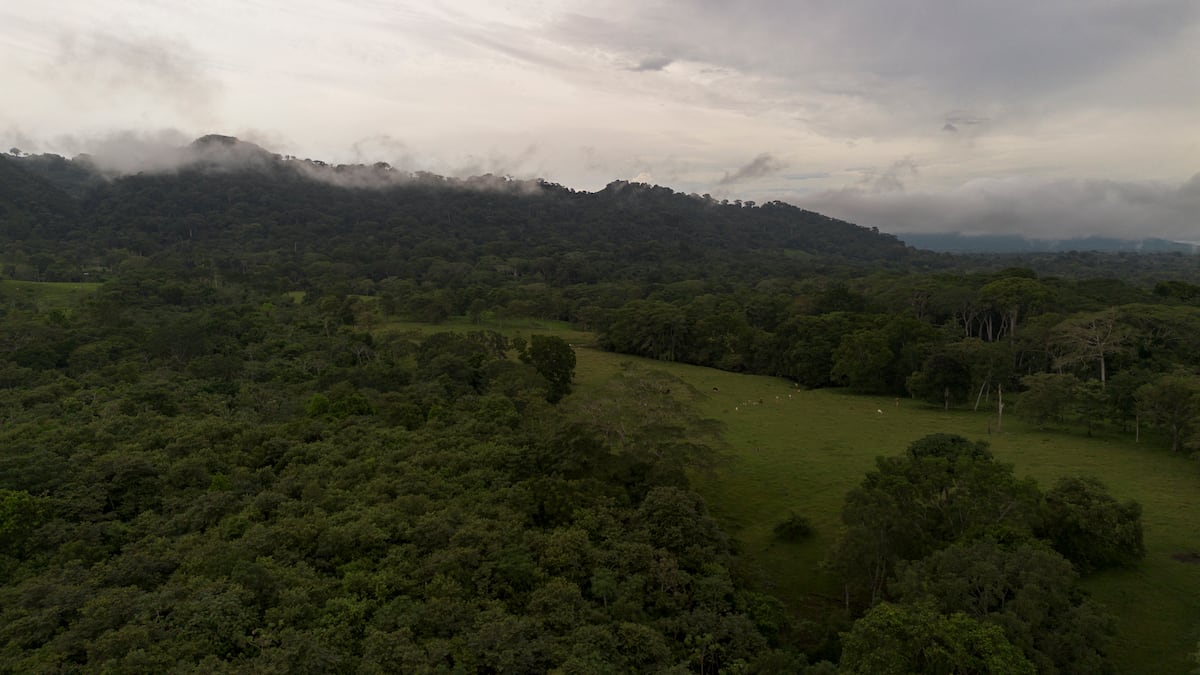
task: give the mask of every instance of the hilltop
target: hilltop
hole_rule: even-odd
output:
[[[894,237],[783,203],[731,202],[640,183],[614,181],[598,192],[579,192],[552,182],[487,175],[461,179],[399,171],[388,165],[334,165],[315,160],[281,156],[232,137],[208,135],[159,159],[155,170],[123,175],[106,174],[90,157],[2,156],[0,166],[9,188],[0,194],[0,231],[10,246],[54,257],[46,278],[66,280],[84,266],[100,266],[103,251],[126,250],[142,257],[195,251],[241,260],[237,268],[262,271],[263,259],[245,260],[274,250],[325,256],[332,262],[362,265],[373,280],[404,274],[433,260],[499,269],[560,284],[619,277],[647,280],[704,277],[717,272],[749,280],[765,272],[796,273],[814,264],[884,264],[910,260],[914,252]]]

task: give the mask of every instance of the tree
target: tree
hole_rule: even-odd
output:
[[[551,384],[546,399],[554,404],[570,392],[576,363],[576,356],[571,346],[559,336],[532,335],[529,348],[529,358],[532,366]]]
[[[855,316],[838,312],[816,316],[799,315],[780,325],[776,332],[776,342],[780,343],[778,351],[781,355],[779,374],[793,379],[806,387],[821,387],[830,385],[835,353],[842,338],[860,324]]]
[[[1112,619],[1090,600],[1082,600],[1075,585],[1078,575],[1068,560],[1041,542],[1010,535],[1011,543],[1004,543],[991,536],[952,545],[921,560],[902,565],[894,585],[898,597],[906,604],[929,605],[942,614],[961,612],[973,619],[1000,627],[1008,641],[1019,649],[1036,665],[1038,672],[1087,674],[1105,672],[1103,650],[1112,629]]]
[[[1100,312],[1073,316],[1059,323],[1052,331],[1051,340],[1060,350],[1055,362],[1056,367],[1087,363],[1097,362],[1099,367],[1099,377],[1102,388],[1107,384],[1107,358],[1122,351],[1132,332],[1130,328],[1120,323],[1118,312],[1114,309],[1108,309]]]
[[[998,530],[1029,531],[1036,522],[1040,494],[1032,480],[1017,480],[1010,465],[996,462],[984,442],[972,442],[957,435],[933,434],[913,442],[903,456],[877,458],[876,467],[858,487],[848,492],[842,514],[845,529],[829,554],[827,565],[844,579],[848,598],[852,592],[871,605],[888,597],[888,582],[900,560],[917,560],[969,534]]]
[[[952,402],[958,403],[967,399],[970,395],[972,382],[970,368],[950,354],[945,352],[934,353],[927,359],[920,370],[912,374],[908,379],[906,384],[911,395],[930,402],[942,403],[944,410],[948,410]]]
[[[887,334],[880,330],[865,329],[856,331],[843,337],[833,355],[834,359],[831,375],[833,380],[843,382],[856,391],[869,392],[881,392],[886,390],[886,370],[894,355],[888,344]]]
[[[1142,386],[1149,383],[1157,376],[1154,372],[1141,368],[1123,370],[1114,374],[1110,379],[1109,384],[1105,391],[1106,414],[1112,418],[1121,422],[1123,430],[1127,430],[1129,422],[1133,422],[1135,426],[1135,438],[1140,437],[1140,417],[1136,392]]]
[[[638,300],[624,305],[616,312],[613,320],[601,337],[601,343],[612,350],[641,355],[656,359],[670,361],[687,360],[692,328],[685,311],[677,306],[660,301]]]
[[[970,337],[948,344],[943,348],[946,354],[955,360],[966,365],[971,372],[971,388],[975,395],[974,410],[978,410],[980,403],[986,395],[990,401],[991,390],[1009,380],[1013,370],[1013,356],[1010,348],[1006,345],[993,342],[986,342],[976,337]]]
[[[1162,376],[1138,388],[1135,394],[1139,415],[1169,430],[1171,434],[1173,452],[1178,452],[1181,447],[1181,441],[1200,415],[1200,377],[1184,374],[1172,374]]]
[[[1084,477],[1063,477],[1045,494],[1046,510],[1040,534],[1049,540],[1057,551],[1073,563],[1082,574],[1111,567],[1130,567],[1141,561],[1145,555],[1140,504],[1134,501],[1119,503],[1098,479]]]
[[[987,284],[979,290],[979,297],[981,301],[993,307],[1002,316],[1002,323],[995,335],[998,339],[1007,325],[1009,336],[1016,337],[1016,326],[1020,316],[1035,311],[1048,301],[1051,296],[1050,291],[1038,281],[1023,277],[1007,277]]]
[[[1036,672],[1034,665],[1022,655],[1021,650],[1008,641],[1000,627],[979,621],[961,613],[943,615],[926,605],[899,605],[880,603],[854,624],[850,632],[842,634],[843,649],[838,672],[853,675],[875,675],[879,673],[903,673],[937,675],[956,673],[1031,675]]]
[[[909,376],[920,370],[925,362],[934,352],[942,337],[931,325],[910,315],[904,314],[892,316],[882,328],[882,332],[887,336],[889,352],[893,355],[884,373],[887,390],[892,393],[901,394],[906,391],[906,381]]]
[[[1042,429],[1049,420],[1063,421],[1072,404],[1076,400],[1081,383],[1074,375],[1047,373],[1039,373],[1025,376],[1020,380],[1027,389],[1020,396],[1017,407],[1019,413],[1033,420]]]

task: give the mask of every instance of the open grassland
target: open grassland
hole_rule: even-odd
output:
[[[1200,463],[1166,451],[1163,439],[1144,436],[1140,444],[1117,434],[1087,439],[1083,434],[1036,430],[1012,415],[1005,415],[1002,432],[994,432],[995,413],[940,409],[906,399],[857,396],[834,390],[803,391],[778,378],[734,374],[707,368],[653,361],[587,348],[577,348],[576,387],[585,388],[600,383],[627,361],[672,373],[704,394],[703,413],[724,422],[729,459],[714,475],[696,476],[696,485],[719,520],[769,587],[802,620],[817,620],[839,604],[840,588],[819,566],[837,532],[844,495],[873,468],[875,456],[900,454],[912,440],[941,431],[989,441],[997,459],[1014,464],[1017,475],[1034,477],[1045,490],[1061,475],[1092,475],[1102,480],[1119,500],[1135,499],[1142,504],[1148,557],[1138,569],[1103,573],[1087,579],[1084,586],[1117,617],[1119,634],[1110,651],[1119,673],[1187,673],[1200,635],[1200,565],[1177,561],[1172,555],[1200,551]],[[430,331],[495,329],[508,334],[554,333],[576,344],[590,344],[591,336],[548,321],[520,328],[462,322],[433,326],[426,324],[388,324],[387,328]],[[816,534],[802,543],[775,542],[771,529],[791,512],[809,518]]]
[[[49,312],[57,310],[68,311],[81,296],[94,292],[102,284],[96,283],[70,282],[39,282],[8,280],[0,280],[0,306],[13,306],[19,308],[35,309],[40,312]]]

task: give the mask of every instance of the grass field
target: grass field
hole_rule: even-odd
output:
[[[1135,444],[1124,438],[1088,438],[1081,434],[1039,431],[1008,415],[1002,433],[988,433],[992,414],[942,410],[905,399],[854,396],[838,391],[798,391],[781,379],[736,374],[685,365],[649,362],[705,392],[704,413],[725,422],[732,458],[714,477],[697,477],[697,485],[712,511],[785,602],[800,615],[823,611],[840,595],[836,583],[818,568],[837,531],[844,495],[873,467],[875,456],[901,453],[909,442],[930,433],[947,432],[989,441],[997,459],[1014,464],[1017,475],[1034,477],[1045,490],[1061,475],[1090,475],[1101,479],[1120,500],[1135,499],[1143,505],[1147,553],[1146,561],[1136,570],[1104,573],[1085,580],[1084,586],[1117,617],[1120,633],[1110,652],[1121,673],[1188,673],[1200,634],[1200,565],[1182,563],[1172,558],[1175,553],[1200,551],[1200,463],[1165,451],[1160,441]],[[589,349],[580,349],[577,379],[581,387],[600,380],[624,361],[646,361]],[[770,531],[791,512],[808,517],[817,531],[813,538],[797,545],[774,542]]]
[[[69,310],[80,296],[94,291],[102,284],[96,283],[68,282],[37,282],[10,280],[0,280],[0,305],[10,305],[33,308],[40,312],[48,312],[56,310]]]

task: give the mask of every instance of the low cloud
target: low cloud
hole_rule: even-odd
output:
[[[810,195],[796,202],[802,206],[864,226],[894,233],[955,232],[965,234],[1009,234],[1043,238],[1104,236],[1133,239],[1155,237],[1183,241],[1200,240],[1200,172],[1181,184],[1103,180],[1007,178],[974,180],[948,192],[877,192],[859,186]]]
[[[858,186],[873,194],[900,192],[905,192],[905,180],[918,174],[918,166],[912,158],[908,157],[895,161],[886,169],[882,171],[864,171]]]
[[[219,83],[205,73],[200,64],[202,59],[187,43],[177,40],[169,41],[159,38],[118,36],[101,32],[85,33],[66,32],[60,35],[53,67],[44,72],[45,77],[65,81],[73,97],[97,105],[111,105],[111,99],[118,97],[145,97],[154,100],[157,105],[166,104],[190,118],[200,122],[209,119],[213,100],[221,88]]]
[[[769,153],[763,153],[754,158],[751,162],[741,167],[731,174],[727,173],[718,181],[716,185],[726,186],[754,179],[775,173],[786,167],[785,163],[776,159]]]
[[[166,129],[152,132],[121,131],[91,136],[64,135],[55,139],[51,145],[67,155],[85,154],[89,156],[96,167],[106,174],[115,176],[143,172],[161,172],[175,170],[184,161],[183,148],[191,139],[181,131],[174,129]]]
[[[666,56],[651,56],[643,59],[628,69],[637,72],[654,72],[663,70],[673,63],[676,59]]]
[[[169,173],[196,168],[208,172],[258,170],[282,164],[313,180],[353,189],[381,189],[415,181],[426,181],[451,184],[461,188],[529,193],[541,191],[536,176],[525,168],[536,159],[539,150],[533,145],[512,156],[494,152],[482,157],[472,155],[451,166],[429,168],[445,174],[445,178],[417,167],[405,143],[388,136],[374,136],[361,139],[352,145],[353,163],[342,164],[278,154],[253,142],[232,136],[213,134],[194,139],[174,128],[149,133],[126,131],[88,137],[60,136],[51,145],[69,156],[86,155],[91,164],[109,178],[140,173]]]

